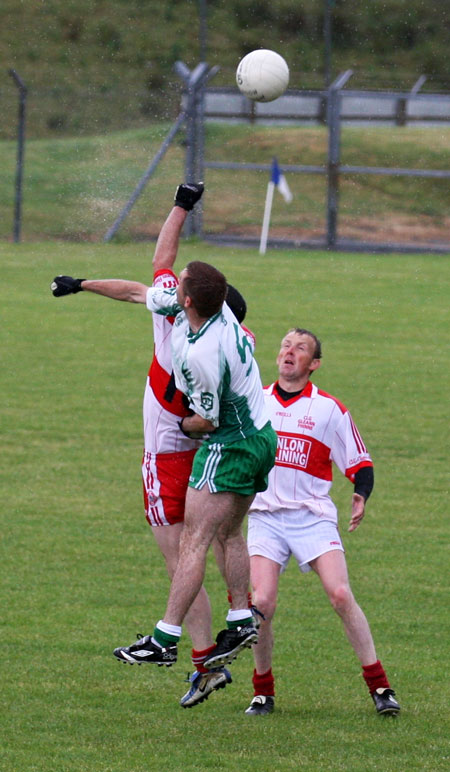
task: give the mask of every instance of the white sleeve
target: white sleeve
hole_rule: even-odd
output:
[[[222,380],[219,367],[215,367],[206,357],[201,358],[192,358],[189,362],[189,372],[184,383],[180,384],[176,382],[177,387],[187,394],[190,408],[196,413],[211,422],[215,427],[219,427],[220,398],[222,387]]]
[[[182,307],[178,304],[176,296],[176,287],[168,289],[157,287],[149,287],[147,291],[146,301],[146,305],[149,311],[167,316],[175,316],[182,311]]]
[[[341,471],[349,480],[353,482],[356,471],[362,466],[372,465],[371,457],[355,424],[350,414],[347,410],[342,416],[336,427],[331,447],[331,458]]]

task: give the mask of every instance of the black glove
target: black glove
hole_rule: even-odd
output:
[[[58,297],[77,293],[82,290],[81,283],[85,279],[78,279],[68,276],[60,275],[55,277],[51,285],[51,289],[54,296]]]
[[[174,203],[175,206],[179,206],[187,211],[191,211],[196,203],[198,202],[202,195],[204,190],[204,185],[202,181],[198,183],[183,183],[178,186],[175,194]]]

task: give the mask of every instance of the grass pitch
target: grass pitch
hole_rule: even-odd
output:
[[[354,656],[315,576],[301,576],[292,564],[282,578],[275,630],[276,713],[262,720],[243,716],[251,696],[252,655],[246,651],[232,667],[233,684],[190,711],[178,707],[189,662],[189,639],[183,635],[178,664],[170,669],[126,667],[114,662],[112,648],[150,630],[163,613],[169,582],[142,512],[140,474],[142,393],[152,348],[151,319],[145,309],[87,294],[54,299],[48,286],[57,272],[84,277],[121,277],[150,281],[149,246],[1,245],[3,361],[0,375],[2,410],[2,549],[1,762],[2,772],[123,772],[225,770],[387,772],[449,769],[448,682],[443,671],[449,658],[446,570],[448,466],[445,450],[448,436],[448,319],[449,261],[444,257],[270,252],[263,259],[253,250],[222,250],[195,243],[182,244],[177,268],[193,258],[213,261],[248,298],[248,324],[257,335],[257,356],[265,383],[275,378],[275,358],[281,336],[292,325],[308,326],[323,340],[324,359],[314,381],[348,405],[374,458],[376,482],[363,525],[353,534],[346,533],[352,487],[337,476],[333,494],[338,505],[353,589],[371,624],[378,651],[404,709],[396,721],[376,716]],[[215,631],[222,628],[227,596],[212,560],[205,581],[213,602]]]

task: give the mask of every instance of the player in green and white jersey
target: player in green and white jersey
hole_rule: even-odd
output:
[[[157,291],[150,287],[147,294],[147,307],[152,311],[168,313],[176,316],[172,334],[172,358],[177,388],[187,395],[191,409],[197,414],[210,421],[214,429],[214,442],[233,442],[252,436],[269,421],[265,406],[258,366],[253,357],[253,344],[226,303],[195,332],[191,329],[187,315],[182,312],[175,293],[178,289]],[[180,284],[183,278],[184,270],[180,276]]]
[[[170,665],[176,660],[182,622],[203,581],[208,549],[215,535],[223,545],[227,583],[233,603],[227,617],[227,628],[218,634],[215,647],[203,664],[210,669],[231,662],[241,650],[258,640],[256,625],[248,609],[249,563],[247,548],[242,532],[242,521],[256,492],[266,490],[268,473],[274,464],[277,441],[265,408],[261,381],[251,342],[225,302],[227,287],[226,278],[211,265],[193,260],[180,274],[180,282],[176,290],[149,288],[147,292],[147,307],[152,312],[176,316],[172,334],[172,355],[176,386],[186,394],[193,414],[182,419],[181,429],[190,435],[207,435],[195,458],[186,499],[185,526],[180,545],[180,557],[172,583],[165,615],[156,625],[153,636],[146,636],[139,641],[140,661]]]

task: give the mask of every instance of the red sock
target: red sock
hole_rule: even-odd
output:
[[[378,659],[375,663],[362,667],[364,679],[371,695],[379,688],[390,688],[390,685],[383,667],[380,661]]]
[[[198,650],[192,649],[191,656],[192,662],[197,671],[204,673],[210,672],[204,667],[203,663],[210,652],[215,648],[215,643],[213,645],[204,650]]]
[[[260,695],[269,696],[275,696],[274,687],[274,677],[271,668],[268,671],[262,674],[257,673],[256,669],[254,669],[253,676],[252,680],[254,689],[254,696]]]
[[[250,591],[248,594],[248,608],[251,608],[252,606],[252,595]],[[231,607],[232,603],[232,596],[229,590],[228,591],[228,602],[230,605]]]

